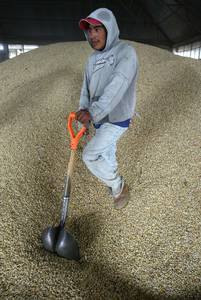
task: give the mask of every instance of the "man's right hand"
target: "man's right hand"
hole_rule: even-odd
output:
[[[86,109],[82,109],[76,112],[76,119],[84,125],[87,125],[91,119],[91,116],[88,110]]]

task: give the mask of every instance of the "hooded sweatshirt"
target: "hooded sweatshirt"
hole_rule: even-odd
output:
[[[83,84],[81,91],[80,102],[80,109],[88,109],[91,115],[93,122],[101,124],[108,122],[115,123],[122,122],[129,119],[134,115],[136,102],[136,83],[138,71],[138,62],[136,53],[133,47],[124,42],[119,40],[119,29],[115,18],[112,12],[105,8],[100,8],[91,13],[88,17],[97,19],[99,21],[104,25],[107,31],[107,39],[105,47],[103,50],[95,50],[88,59],[85,70]],[[87,39],[87,33],[85,30],[85,35]]]

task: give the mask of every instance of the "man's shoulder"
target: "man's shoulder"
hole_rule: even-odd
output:
[[[120,42],[122,49],[125,49],[125,51],[131,51],[135,52],[135,50],[134,46],[125,41],[120,41]]]
[[[117,49],[116,51],[118,55],[118,56],[122,57],[127,56],[135,56],[136,58],[136,52],[134,47],[127,42],[125,41],[120,41],[118,45],[117,44]]]

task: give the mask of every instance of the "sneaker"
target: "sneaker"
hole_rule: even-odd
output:
[[[127,184],[125,183],[123,187],[122,192],[117,197],[113,197],[114,201],[114,208],[117,209],[121,209],[123,208],[128,204],[129,200],[129,189]]]

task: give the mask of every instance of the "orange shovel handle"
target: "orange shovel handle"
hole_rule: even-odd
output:
[[[72,150],[76,150],[80,139],[84,134],[86,131],[87,129],[84,125],[76,135],[75,134],[73,130],[72,124],[74,123],[72,122],[76,120],[76,113],[74,112],[72,112],[69,114],[67,126],[71,139],[71,143],[70,145]]]

